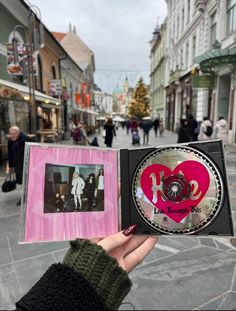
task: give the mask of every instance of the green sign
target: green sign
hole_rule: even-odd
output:
[[[199,76],[192,76],[192,87],[195,88],[204,88],[213,89],[215,85],[215,76],[213,75],[201,75]]]

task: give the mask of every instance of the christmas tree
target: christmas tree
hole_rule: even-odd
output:
[[[144,117],[145,117],[149,115],[149,100],[148,89],[147,87],[144,83],[142,78],[141,77],[137,84],[131,101],[129,105],[129,115],[130,117],[134,117],[140,120]]]

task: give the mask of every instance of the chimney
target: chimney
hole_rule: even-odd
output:
[[[73,32],[76,34],[76,26],[74,24]]]

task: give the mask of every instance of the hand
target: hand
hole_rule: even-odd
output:
[[[149,254],[155,245],[158,239],[157,237],[149,236],[134,236],[133,234],[136,228],[136,225],[134,225],[125,230],[109,236],[99,241],[95,239],[91,241],[96,243],[102,247],[109,255],[116,259],[118,263],[125,271],[129,272],[142,262],[145,257]]]
[[[8,170],[8,174],[13,174],[15,172],[14,167],[10,168],[9,166]]]

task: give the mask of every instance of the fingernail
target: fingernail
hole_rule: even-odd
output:
[[[132,234],[136,231],[137,227],[137,225],[135,224],[122,231],[122,233],[126,236],[128,236]]]

